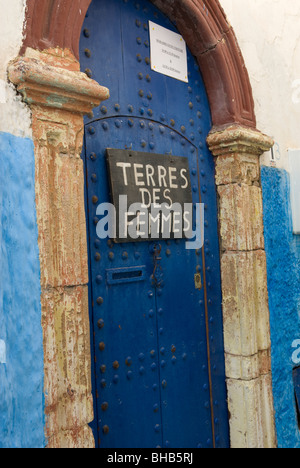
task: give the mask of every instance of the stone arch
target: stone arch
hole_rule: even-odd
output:
[[[225,126],[235,124],[256,128],[256,123],[251,86],[245,64],[233,30],[227,20],[218,0],[209,0],[204,4],[202,0],[151,0],[155,5],[176,23],[178,29],[185,39],[192,52],[197,58],[204,80],[210,103],[214,128],[218,129]],[[41,2],[37,0],[31,0],[28,4],[24,35],[25,37],[21,51],[23,54],[27,47],[40,50],[58,47],[70,50],[78,60],[79,56],[79,42],[83,20],[92,0],[45,0]]]
[[[35,146],[36,180],[36,200],[41,272],[41,284],[42,324],[44,336],[46,438],[48,448],[92,447],[94,443],[88,424],[93,418],[90,376],[91,372],[88,315],[88,270],[82,161],[80,159],[84,127],[83,116],[109,97],[109,91],[79,71],[79,40],[85,15],[92,0],[28,0],[23,43],[19,56],[8,66],[8,76],[32,111],[32,127]],[[218,0],[150,0],[175,23],[198,61],[208,93],[212,114],[213,128],[206,142],[215,158],[216,182],[219,199],[219,213],[225,354],[231,436],[231,447],[236,448],[267,448],[276,446],[272,393],[269,314],[263,227],[259,156],[273,145],[272,139],[256,130],[256,124],[251,86],[246,68],[232,28],[228,23]],[[60,329],[57,325],[57,319],[71,326]],[[73,348],[71,353],[67,352],[66,343]],[[72,338],[80,335],[80,342]],[[73,203],[64,203],[65,197]]]

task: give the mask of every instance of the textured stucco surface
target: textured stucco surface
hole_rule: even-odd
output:
[[[299,237],[293,235],[292,230],[290,205],[289,201],[290,181],[288,173],[282,169],[262,167],[262,182],[264,201],[264,218],[267,259],[268,281],[270,315],[271,325],[273,386],[278,444],[280,448],[300,448],[300,432],[298,428],[292,376],[292,371],[295,365],[292,361],[292,344],[294,340],[299,338],[300,298],[300,246]]]
[[[299,26],[300,8],[300,0],[219,0],[234,30],[245,61],[253,91],[258,129],[275,139],[274,151],[277,167],[289,170],[289,164],[287,154],[288,148],[295,149],[300,147],[299,121],[300,115],[300,30]],[[270,161],[270,155],[266,154],[262,158],[263,165],[268,165]]]
[[[16,91],[12,85],[0,80],[0,100],[0,132],[5,133],[9,133],[19,137],[30,138],[32,137],[31,122],[31,114],[30,110],[22,101],[21,96],[17,95]]]
[[[0,132],[0,296],[0,339],[6,348],[6,355],[0,364],[0,448],[38,448],[44,446],[43,364],[43,354],[40,295],[40,280],[35,202],[33,142],[29,139],[24,139]]]
[[[26,0],[0,0],[0,44],[1,42],[0,51],[0,132],[10,133],[22,137],[31,137],[31,120],[29,108],[22,103],[20,97],[16,95],[14,87],[7,82],[7,67],[9,62],[18,56],[23,38],[23,26],[25,15]]]
[[[40,446],[44,445],[43,432],[43,398],[42,394],[43,362],[43,351],[40,325],[41,317],[39,294],[39,274],[34,197],[34,166],[32,141],[25,139],[18,139],[0,132],[0,372],[0,446]],[[275,138],[275,154],[278,167],[288,168],[287,148],[300,148],[299,118],[300,112],[300,33],[299,26],[300,0],[220,0],[237,37],[251,81],[259,130]],[[300,447],[300,433],[297,426],[292,379],[292,342],[299,337],[299,266],[300,240],[292,235],[289,200],[289,178],[286,172],[263,168],[262,174],[264,205],[265,232],[268,266],[268,283],[271,317],[273,381],[279,447]],[[25,15],[25,0],[0,0],[0,23],[1,35],[0,66],[0,131],[23,137],[32,137],[30,111],[6,80],[8,62],[17,56],[22,40],[23,22]],[[55,122],[55,132],[60,123]],[[262,161],[268,162],[268,155]]]
[[[0,0],[0,25],[1,37],[0,60],[0,79],[5,79],[7,66],[10,60],[18,55],[23,39],[23,25],[25,16],[26,0],[10,0],[9,2],[6,0]]]

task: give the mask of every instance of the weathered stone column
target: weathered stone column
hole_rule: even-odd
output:
[[[91,390],[91,361],[89,335],[88,296],[88,265],[84,196],[84,177],[81,156],[84,130],[83,121],[83,114],[88,113],[103,100],[108,98],[108,91],[79,71],[79,64],[69,52],[58,49],[52,49],[43,54],[29,49],[25,57],[16,59],[9,67],[9,77],[32,109],[32,124],[35,147],[36,175],[36,201],[40,251],[42,320],[44,339],[44,360],[45,374],[44,379],[46,422],[46,436],[49,448],[57,448],[94,447],[93,434],[87,424],[93,420],[93,410]]]
[[[219,198],[219,211],[221,246],[221,262],[226,371],[231,434],[231,447],[236,448],[268,448],[276,446],[272,389],[271,369],[269,316],[266,265],[266,258],[264,248],[264,238],[259,156],[274,144],[271,139],[257,131],[241,127],[233,126],[223,131],[211,133],[208,138],[208,144],[212,153],[216,158],[216,181]]]

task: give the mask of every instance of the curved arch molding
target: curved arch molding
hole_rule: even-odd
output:
[[[256,128],[256,123],[252,91],[246,67],[233,30],[227,20],[218,0],[207,0],[204,5],[203,0],[150,0],[176,24],[178,29],[185,39],[190,49],[198,61],[204,79],[210,103],[214,128],[224,127],[233,124]],[[32,0],[27,2],[27,11],[23,45],[20,53],[24,53],[27,47],[34,49],[43,50],[57,47],[70,50],[79,60],[79,41],[83,22],[91,0]]]

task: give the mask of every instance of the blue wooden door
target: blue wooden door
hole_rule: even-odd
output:
[[[93,374],[95,417],[93,427],[99,448],[141,448],[170,447],[174,448],[227,447],[229,443],[224,362],[216,192],[214,181],[214,161],[206,145],[206,138],[211,126],[210,110],[201,74],[194,58],[188,50],[188,83],[151,71],[150,54],[149,20],[177,33],[176,28],[149,0],[93,0],[84,23],[80,45],[82,70],[102,85],[110,89],[110,99],[99,107],[85,121],[85,142],[86,190],[90,267],[90,312],[94,370]],[[97,209],[99,203],[110,202],[110,190],[105,156],[107,148],[122,149],[183,157],[188,157],[194,204],[205,203],[205,244],[201,250],[186,250],[184,239],[116,244],[112,239],[98,239],[96,231],[98,222]],[[202,290],[195,288],[195,274],[201,274]]]

